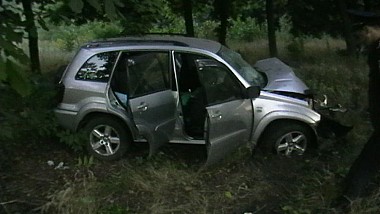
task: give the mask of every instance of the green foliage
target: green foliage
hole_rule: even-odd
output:
[[[149,31],[151,33],[170,33],[185,34],[185,22],[183,18],[173,13],[170,8],[168,4],[164,4],[161,10],[162,16],[161,14],[161,19],[156,22]]]
[[[233,199],[233,194],[229,191],[225,191],[224,196],[225,194],[225,197],[229,199]]]
[[[84,43],[90,41],[90,40],[101,39],[116,37],[120,36],[122,29],[118,22],[103,22],[97,21],[95,22],[90,22],[81,26],[77,26],[73,24],[54,27],[48,32],[42,32],[42,38],[46,40],[53,40],[56,46],[61,49],[67,51],[71,51],[75,50]]]
[[[228,38],[231,40],[250,42],[260,39],[266,38],[267,34],[266,29],[266,25],[259,25],[255,19],[251,18],[250,17],[244,20],[242,18],[238,17],[237,19],[230,19],[230,22],[231,26],[229,29],[228,34]]]
[[[317,166],[308,172],[303,168],[296,183],[288,182],[285,193],[279,191],[279,185],[273,185],[276,176],[267,176],[250,162],[244,159],[248,155],[238,154],[233,157],[237,161],[229,165],[224,165],[210,172],[197,172],[198,167],[181,157],[172,157],[161,153],[149,160],[139,157],[119,162],[122,169],[114,171],[107,176],[106,182],[98,183],[89,168],[95,165],[92,157],[79,157],[74,181],[68,181],[64,187],[50,195],[48,203],[43,211],[52,213],[56,212],[67,213],[126,213],[173,213],[186,211],[196,213],[206,213],[217,210],[227,213],[239,206],[251,203],[257,197],[265,202],[267,194],[274,192],[276,198],[282,193],[288,196],[279,208],[285,213],[320,213],[334,194],[335,176],[343,176],[346,168],[341,166],[333,173],[326,169],[314,172],[324,167]],[[84,142],[82,134],[58,129],[52,109],[54,105],[54,90],[48,78],[26,74],[21,64],[29,60],[20,47],[23,36],[21,13],[0,9],[0,17],[14,17],[10,19],[0,19],[0,112],[0,172],[25,144],[42,144],[48,139],[59,137],[60,141],[77,151],[83,151]],[[64,50],[74,51],[80,44],[89,40],[119,36],[122,31],[133,33],[139,31],[184,33],[184,21],[180,15],[175,15],[158,1],[125,1],[125,5],[119,0],[106,1],[96,0],[67,0],[74,11],[74,17],[80,17],[85,24],[81,26],[70,24],[63,26],[50,26],[51,30],[42,36]],[[295,72],[304,79],[311,88],[322,94],[326,94],[335,101],[360,113],[348,115],[361,123],[366,101],[366,92],[363,88],[366,83],[366,65],[363,59],[352,59],[337,55],[335,50],[344,46],[330,38],[316,42],[309,38],[286,40],[291,25],[288,19],[281,17],[280,22],[280,47],[284,47],[284,51],[280,55],[295,68]],[[255,59],[263,58],[267,55],[265,38],[266,28],[261,14],[261,19],[253,14],[246,14],[230,20],[229,40],[252,41],[248,44],[239,44],[239,49],[254,63]],[[195,17],[195,31],[198,37],[216,39],[215,30],[219,23],[210,19],[210,8]],[[379,193],[367,200],[354,202],[351,213],[379,213]],[[315,9],[303,3],[291,5],[299,7],[295,14],[306,23],[310,22],[308,11]],[[88,22],[88,19],[107,20],[120,14],[121,7],[128,18],[122,19],[122,23],[101,21]],[[332,18],[328,14],[321,18],[319,11],[315,17],[318,27],[333,27],[325,20]],[[367,137],[356,130],[352,138],[347,139],[347,148]],[[262,11],[263,1],[248,1],[255,6],[255,11]],[[309,29],[319,32],[320,28],[312,29],[314,25],[304,25]],[[253,9],[245,6],[245,13],[252,13]],[[297,162],[286,166],[298,166],[302,163]],[[327,164],[333,168],[335,159]],[[286,48],[283,41],[290,41]],[[259,168],[265,171],[268,166]],[[327,1],[316,2],[312,3],[319,4]],[[77,16],[80,11],[83,15]],[[44,22],[39,23],[44,26]]]
[[[78,160],[77,167],[82,167],[89,168],[94,165],[94,160],[93,156],[87,157],[89,156],[83,156],[83,158],[79,157],[78,156]]]
[[[3,75],[0,75],[1,76],[8,81],[13,89],[20,95],[24,97],[29,95],[32,91],[32,86],[28,79],[26,75],[25,69],[20,66],[13,61],[9,60],[7,60],[4,67],[4,71]],[[1,74],[3,72],[1,71],[0,71]]]
[[[318,1],[312,0],[289,0],[286,9],[289,16],[292,22],[292,33],[297,36],[302,35],[310,35],[314,37],[320,37],[326,34],[336,37],[343,35],[344,27],[353,23],[345,23],[344,15],[349,15],[341,13],[346,13],[345,8],[357,10],[362,10],[363,7],[373,11],[379,10],[380,6],[379,1],[360,1],[356,0],[348,1],[320,0]]]
[[[311,214],[312,212],[310,210],[306,209],[295,208],[291,206],[287,205],[288,206],[283,206],[282,209],[285,214]]]
[[[109,22],[120,21],[124,34],[131,34],[146,33],[156,21],[160,19],[161,14],[161,10],[166,2],[161,0],[144,0],[146,1],[134,0],[121,1],[119,0],[77,0],[79,1],[69,0],[71,1],[66,1],[62,4],[52,8],[51,15],[52,21],[56,23],[60,23],[64,21],[78,25],[84,24],[90,21],[102,21]],[[79,12],[81,15],[77,16]]]
[[[69,3],[69,5],[73,12],[78,13],[80,13],[82,11],[84,4],[82,0],[70,0]]]
[[[86,137],[85,139],[85,134],[82,132],[74,132],[70,130],[61,130],[56,132],[58,133],[56,134],[59,139],[60,142],[63,143],[68,146],[72,149],[77,152],[81,152],[84,151],[85,147]]]
[[[214,21],[210,20],[207,20],[201,23],[195,24],[194,29],[195,27],[195,32],[196,36],[200,38],[204,38],[216,40],[217,39],[216,30],[219,25],[219,22]]]
[[[19,64],[24,64],[29,61],[27,56],[19,46],[22,43],[24,34],[22,30],[19,30],[19,28],[24,26],[23,21],[19,13],[19,8],[16,7],[12,9],[11,4],[0,5],[0,17],[11,17],[8,19],[0,19],[0,32],[2,32],[0,36],[0,83],[4,81],[9,82],[12,88],[20,94],[20,95],[25,96],[29,95],[31,92],[31,85],[29,81],[25,78],[25,69],[20,67]]]
[[[0,130],[0,143],[1,145],[0,150],[1,156],[0,165],[12,161],[15,155],[12,151],[17,151],[19,147],[23,147],[32,144],[43,144],[49,139],[54,138],[57,128],[54,115],[50,108],[55,105],[52,101],[55,95],[54,88],[50,85],[45,83],[49,80],[45,77],[38,76],[40,77],[34,79],[33,91],[28,95],[23,97],[14,90],[8,85],[0,85]]]
[[[30,141],[34,140],[38,141],[38,138],[43,138],[52,136],[55,133],[56,129],[55,121],[53,113],[50,108],[55,104],[51,101],[54,100],[55,92],[53,86],[45,85],[40,81],[46,81],[46,79],[42,80],[36,80],[33,92],[29,95],[25,97],[21,97],[9,88],[5,87],[2,92],[0,110],[0,112],[4,115],[6,123],[5,124],[9,129],[13,129],[12,133],[4,132],[0,132],[0,136],[3,135],[3,137],[10,138],[16,143],[26,138]]]
[[[119,7],[124,7],[124,4],[119,0],[69,0],[68,5],[71,9],[74,12],[78,14],[83,12],[84,8],[88,6],[89,5],[94,9],[98,15],[103,13],[104,10],[104,13],[109,19],[114,20],[118,17],[122,17],[121,13],[116,9]]]

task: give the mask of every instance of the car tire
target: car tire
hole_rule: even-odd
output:
[[[287,156],[287,157],[298,156],[305,154],[305,152],[311,150],[309,149],[315,148],[315,144],[314,135],[311,129],[305,125],[297,122],[285,121],[280,121],[270,125],[266,130],[263,135],[259,143],[260,148],[267,152],[271,152],[275,154]]]
[[[96,158],[104,160],[116,160],[121,158],[125,153],[131,144],[132,140],[125,126],[117,120],[113,118],[109,117],[100,117],[90,120],[85,126],[85,130],[87,143],[86,144],[88,152]]]

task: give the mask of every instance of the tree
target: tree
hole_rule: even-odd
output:
[[[164,1],[160,0],[127,0],[123,1],[119,0],[63,0],[63,4],[55,8],[51,12],[51,20],[57,23],[66,21],[73,22],[78,25],[86,23],[89,21],[99,20],[106,21],[120,21],[124,29],[122,33],[125,34],[139,34],[148,32],[154,22],[161,16],[160,9],[163,7]],[[82,14],[79,17],[78,14]]]
[[[221,44],[225,45],[226,43],[228,23],[228,18],[229,18],[231,14],[230,13],[232,9],[232,1],[228,0],[214,0],[214,7],[215,15],[220,22],[220,24],[217,30],[218,34],[218,40]]]
[[[196,34],[194,32],[193,15],[193,6],[192,0],[182,0],[183,9],[184,13],[183,14],[185,22],[186,32],[187,35],[192,37]]]
[[[373,9],[379,6],[380,2],[375,0],[367,0],[363,1],[357,0],[340,0],[336,1],[332,0],[322,0],[318,1],[310,0],[288,0],[288,10],[292,23],[292,32],[295,36],[308,35],[319,37],[326,34],[336,37],[343,36],[346,42],[346,49],[349,54],[353,54],[355,50],[355,42],[352,30],[352,22],[347,14],[347,9],[361,10],[366,9]]]
[[[25,96],[30,94],[32,90],[32,86],[26,77],[26,70],[22,67],[18,65],[24,65],[26,61],[31,61],[30,71],[40,71],[38,48],[38,40],[37,27],[35,23],[37,20],[41,26],[44,27],[43,19],[39,15],[35,20],[36,14],[33,10],[38,2],[38,10],[44,10],[44,5],[47,3],[57,3],[57,1],[47,0],[32,1],[26,0],[6,1],[0,0],[0,29],[0,82],[8,82],[13,89],[17,91],[20,95]],[[117,15],[115,11],[115,4],[120,5],[119,0],[85,0],[97,11],[104,6],[105,14],[109,17],[113,17]],[[28,33],[30,59],[19,46],[23,41],[24,32]],[[71,0],[69,1],[63,1],[63,3],[70,4],[74,11],[81,11],[83,8],[83,0]]]
[[[21,2],[23,9],[23,13],[25,17],[25,31],[27,32],[28,36],[28,43],[30,60],[31,70],[33,72],[40,72],[41,68],[40,67],[39,53],[38,44],[38,34],[33,11],[33,6],[34,2],[30,0],[21,0]]]
[[[346,44],[347,53],[352,56],[355,54],[356,48],[355,39],[353,33],[352,27],[352,23],[350,21],[349,17],[347,13],[347,6],[345,0],[338,0],[337,2],[339,10],[342,20],[343,26],[342,33],[345,40]]]
[[[185,22],[185,25],[186,35],[191,36],[195,36],[194,27],[193,10],[195,1],[191,0],[167,0],[167,5],[170,9],[173,14],[182,16]],[[197,3],[199,4],[199,0]]]
[[[276,30],[274,14],[273,1],[274,0],[266,0],[266,11],[267,17],[268,35],[268,40],[270,55],[272,57],[276,57],[277,55],[277,51],[276,34]]]

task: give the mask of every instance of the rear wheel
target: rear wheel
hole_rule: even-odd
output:
[[[131,138],[124,125],[115,119],[108,117],[99,117],[91,120],[87,123],[85,127],[87,143],[87,148],[90,154],[99,159],[108,160],[115,160],[121,158],[127,150],[131,143]]]
[[[305,125],[297,122],[282,121],[273,124],[266,130],[259,144],[265,151],[269,151],[279,155],[283,155],[289,157],[302,155],[308,150],[315,146],[314,140],[314,136],[311,129]]]

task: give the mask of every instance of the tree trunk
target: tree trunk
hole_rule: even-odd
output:
[[[277,57],[278,53],[277,51],[276,32],[274,13],[274,11],[273,0],[266,0],[266,10],[267,22],[268,40],[270,56],[273,57]]]
[[[37,28],[35,24],[34,16],[32,8],[32,1],[30,0],[21,0],[24,12],[25,18],[26,27],[26,31],[28,34],[29,48],[29,52],[31,63],[31,71],[34,72],[40,72],[39,50],[38,47],[38,35]]]
[[[192,6],[192,0],[182,0],[183,5],[184,17],[186,29],[186,33],[189,37],[190,36],[194,37],[194,27],[193,23]]]
[[[346,47],[348,55],[352,56],[355,55],[356,44],[353,33],[352,25],[350,21],[350,19],[347,13],[347,8],[345,0],[338,0],[338,6],[340,13],[342,17],[343,23],[343,35],[346,43]]]
[[[228,24],[228,20],[230,13],[229,15],[230,10],[230,6],[232,5],[230,0],[215,0],[214,3],[214,7],[220,22],[220,24],[218,28],[218,40],[221,44],[226,45],[226,41]]]

